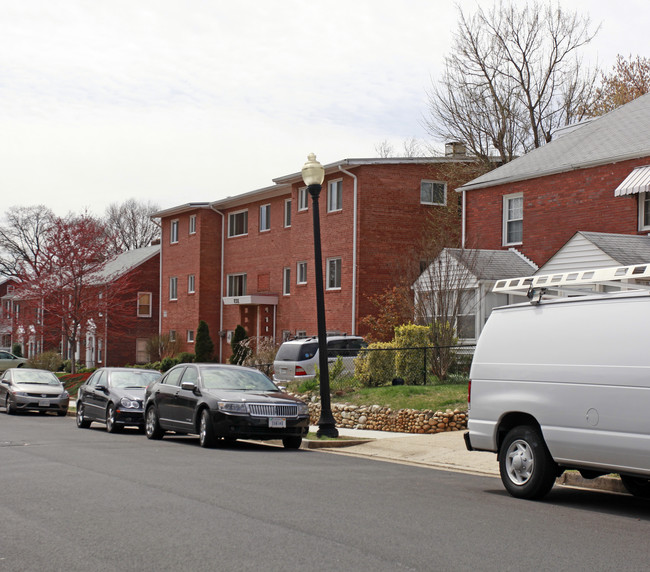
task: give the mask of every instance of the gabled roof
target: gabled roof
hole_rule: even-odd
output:
[[[160,244],[143,248],[132,250],[119,254],[109,261],[97,275],[99,283],[106,280],[111,280],[123,275],[132,270],[159,254],[160,250]]]
[[[650,156],[650,94],[646,94],[598,118],[578,126],[573,130],[530,152],[459,187],[457,191],[471,190],[499,185],[632,159]]]
[[[457,261],[463,264],[470,263],[472,274],[479,280],[495,280],[520,276],[532,273],[537,269],[535,265],[515,250],[492,250],[480,249],[474,250],[446,249]]]
[[[577,233],[583,236],[606,254],[624,266],[650,262],[650,237],[643,235],[628,235],[608,233],[588,232],[582,232]]]

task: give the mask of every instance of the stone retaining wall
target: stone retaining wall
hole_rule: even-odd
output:
[[[467,422],[467,412],[448,409],[444,412],[440,411],[403,409],[395,411],[390,408],[377,405],[367,406],[360,406],[336,403],[332,405],[332,412],[337,426],[343,428],[427,434],[449,431],[456,431],[466,428]],[[316,425],[320,416],[320,403],[309,401],[310,423]]]

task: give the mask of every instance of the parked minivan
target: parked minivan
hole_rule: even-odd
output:
[[[636,291],[543,300],[498,308],[493,311],[478,341],[470,373],[468,432],[464,435],[468,449],[497,452],[503,486],[515,497],[532,499],[544,496],[552,487],[556,479],[565,469],[577,469],[586,479],[617,472],[630,493],[650,497],[650,354],[646,337],[650,312],[650,292]]]
[[[284,342],[279,349],[274,362],[274,372],[273,379],[280,382],[292,381],[296,379],[304,380],[311,379],[315,376],[315,368],[318,364],[319,357],[318,348],[318,337],[308,337]],[[328,355],[328,361],[331,365],[341,355],[344,371],[350,374],[354,372],[354,359],[362,348],[368,346],[362,337],[354,336],[339,335],[327,337]]]

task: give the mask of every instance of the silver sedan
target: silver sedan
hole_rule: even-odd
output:
[[[24,368],[13,368],[5,371],[0,380],[0,404],[4,406],[7,414],[14,414],[20,411],[34,410],[43,413],[50,411],[55,412],[61,416],[66,416],[69,403],[69,395],[60,381],[52,372],[44,370]]]

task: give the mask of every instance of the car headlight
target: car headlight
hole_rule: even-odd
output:
[[[247,414],[248,412],[246,403],[234,402],[225,402],[221,401],[217,403],[219,410],[227,413],[238,414]]]
[[[10,392],[15,396],[19,396],[24,397],[28,396],[28,393],[23,391],[12,391],[14,392]]]
[[[120,405],[125,408],[131,408],[136,409],[141,407],[139,402],[128,398],[127,397],[123,397],[120,401]]]
[[[62,399],[69,398],[69,394],[65,389],[60,395],[59,397]]]
[[[298,415],[309,415],[309,409],[307,404],[302,402],[299,402],[297,408]]]

